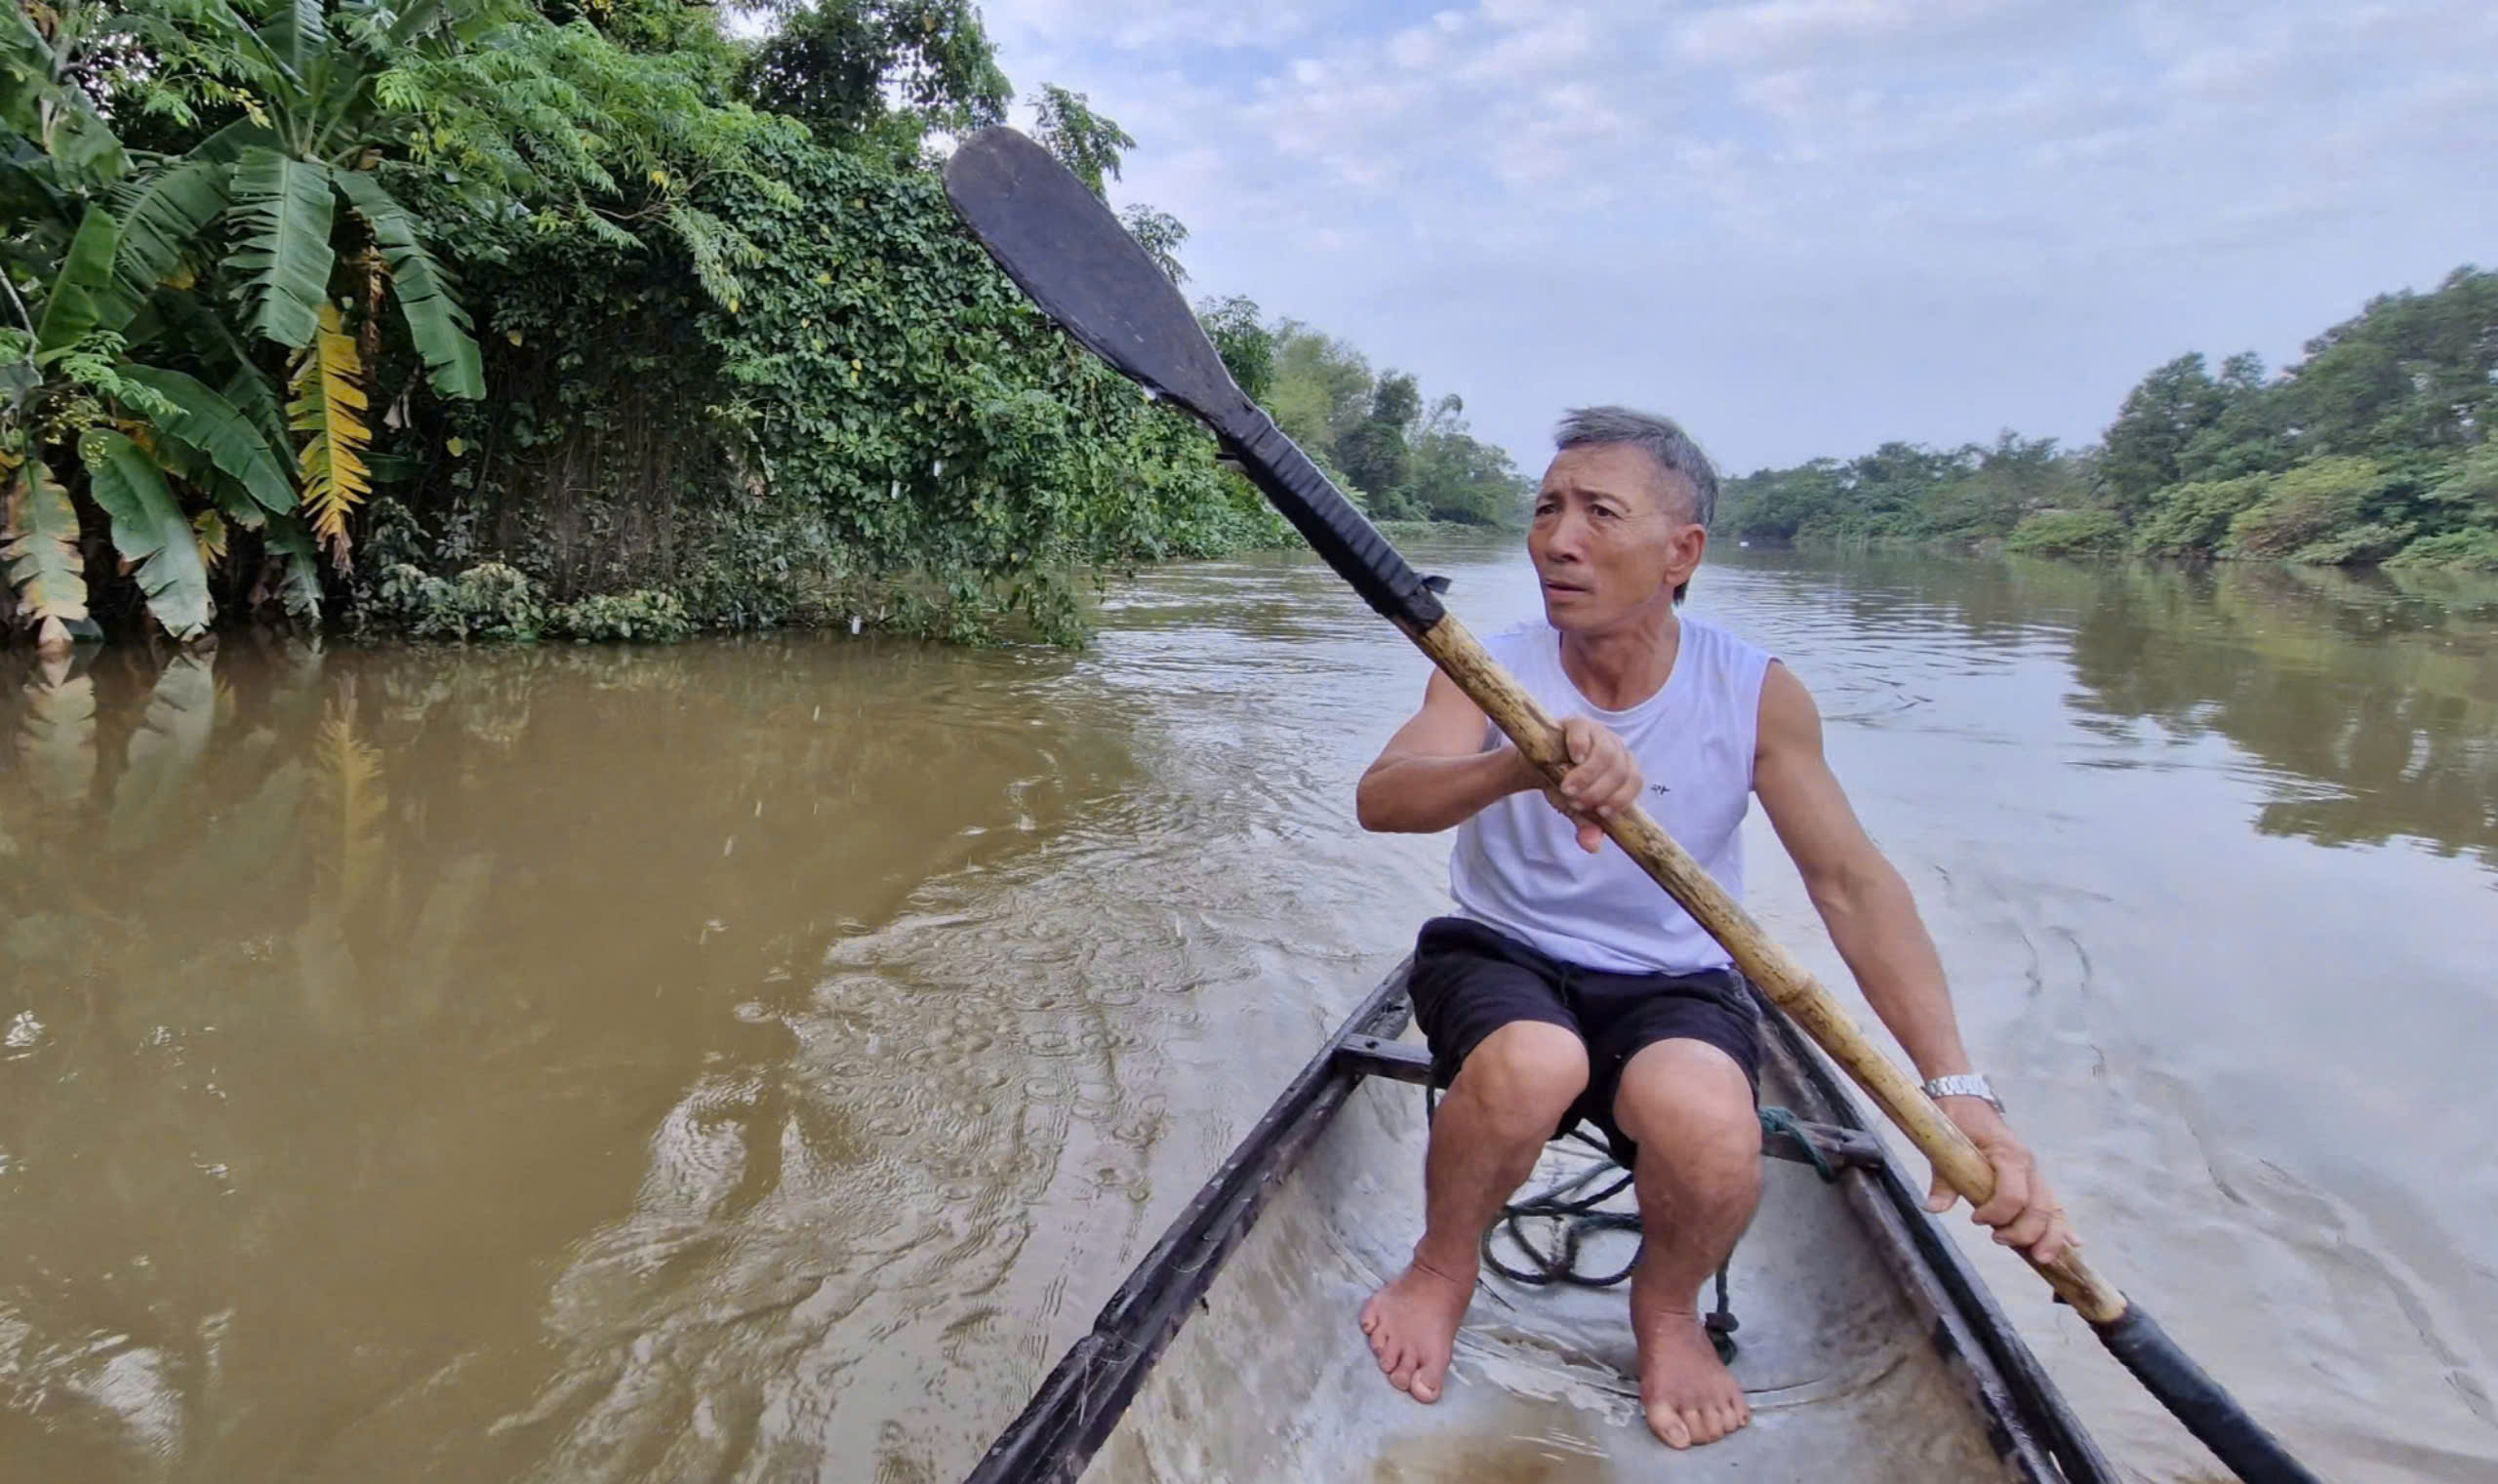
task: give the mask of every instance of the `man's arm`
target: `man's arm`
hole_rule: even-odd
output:
[[[1782,843],[1794,861],[1818,913],[1868,1001],[1925,1078],[1970,1071],[1940,959],[1904,879],[1867,835],[1824,755],[1820,716],[1808,692],[1787,667],[1773,662],[1762,684],[1753,786]],[[1985,1151],[1996,1174],[1996,1193],[1973,1218],[1996,1228],[1996,1241],[2027,1249],[2040,1262],[2052,1261],[2072,1239],[2058,1205],[2029,1151],[1992,1105],[1979,1098],[1941,1099],[1940,1107]],[[1955,1198],[1938,1178],[1928,1201],[1929,1210],[1948,1210]]]
[[[1565,718],[1559,725],[1572,767],[1557,790],[1548,785],[1543,774],[1508,742],[1487,749],[1483,744],[1489,723],[1483,712],[1441,670],[1432,670],[1422,707],[1390,741],[1356,785],[1356,815],[1361,826],[1371,831],[1430,833],[1454,827],[1494,802],[1519,791],[1538,790],[1578,824],[1581,848],[1594,853],[1606,839],[1599,822],[1637,804],[1643,784],[1636,763],[1619,738],[1586,716]]]
[[[1502,797],[1542,784],[1542,778],[1512,745],[1484,748],[1488,719],[1453,681],[1435,667],[1430,676],[1422,707],[1392,736],[1356,784],[1356,815],[1362,827],[1371,831],[1430,833],[1451,828]]]

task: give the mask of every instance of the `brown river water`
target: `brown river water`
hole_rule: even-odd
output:
[[[1306,556],[1156,569],[1110,588],[1091,650],[965,652],[826,633],[630,649],[365,649],[232,639],[211,660],[105,652],[63,671],[0,655],[0,1480],[942,1480],[959,1476],[1278,1087],[1443,903],[1447,837],[1369,837],[1351,819],[1354,778],[1422,692],[1426,662]],[[2049,1165],[2099,1265],[2317,1466],[2345,1480],[2498,1478],[2498,582],[2244,569],[2191,573],[1932,558],[1726,552],[1701,573],[1694,607],[1776,648],[1822,699],[1833,757],[1870,826],[1910,877],[1951,967],[1969,1040]],[[1954,1216],[1951,1224],[2106,1446],[2148,1480],[2196,1478],[2212,1466],[2032,1277]],[[1418,543],[1478,631],[1535,615],[1536,592],[1513,546]],[[1843,971],[1755,810],[1753,910],[1843,995]]]

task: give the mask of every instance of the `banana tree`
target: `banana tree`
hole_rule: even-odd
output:
[[[406,154],[429,105],[424,79],[445,51],[511,14],[490,6],[450,7],[426,0],[400,12],[362,2],[326,10],[320,0],[263,0],[254,20],[221,4],[188,13],[207,18],[193,32],[221,61],[224,80],[203,91],[241,114],[181,155],[158,157],[118,200],[123,230],[115,266],[115,292],[134,301],[189,288],[203,262],[219,270],[240,297],[247,336],[286,352],[289,369],[288,431],[301,436],[295,459],[304,519],[342,567],[348,551],[347,514],[369,492],[364,417],[388,298],[395,299],[409,340],[437,394],[470,400],[483,394],[479,351],[449,273],[426,247],[417,217],[380,179],[379,166]],[[249,351],[231,358],[239,400],[195,381],[149,386],[180,407],[188,431],[215,428],[237,461],[266,473],[247,445],[268,433],[274,395]],[[348,336],[338,306],[342,300],[359,306],[360,335]],[[239,468],[214,460],[222,474],[241,479]]]
[[[715,102],[675,54],[629,54],[585,25],[555,26],[521,0],[21,0],[0,22],[0,488],[10,519],[0,548],[20,607],[50,642],[84,624],[96,551],[79,546],[80,511],[92,504],[160,624],[179,636],[206,627],[210,572],[236,529],[255,531],[276,580],[259,589],[302,612],[318,604],[315,543],[345,567],[351,511],[369,493],[370,423],[423,382],[446,399],[482,396],[479,349],[451,275],[428,243],[460,222],[526,222],[543,231],[585,231],[638,252],[632,220],[664,221],[713,297],[734,307],[753,245],[689,204],[704,173],[748,176],[748,142],[786,124]],[[400,328],[415,371],[403,385],[378,387],[387,327]]]
[[[15,7],[0,27],[0,67],[9,72],[0,198],[11,227],[0,272],[20,323],[0,352],[0,493],[6,493],[6,574],[44,649],[60,649],[88,620],[77,508],[44,456],[73,449],[116,547],[158,623],[179,638],[205,630],[211,616],[207,569],[223,556],[231,528],[257,529],[279,576],[268,587],[298,615],[317,616],[316,541],[344,565],[349,509],[369,492],[364,413],[388,293],[434,391],[453,398],[483,394],[478,350],[448,274],[426,247],[416,218],[377,176],[387,146],[410,132],[402,64],[423,65],[423,46],[459,46],[462,25],[431,0],[402,14],[355,4],[328,14],[317,0],[289,0],[257,19],[213,0],[207,5]],[[113,122],[169,118],[196,134],[221,113],[226,120],[180,154],[126,149]],[[339,302],[357,306],[360,337],[345,333]],[[287,372],[287,396],[270,375],[273,357]]]
[[[204,631],[212,615],[207,568],[223,557],[232,527],[258,530],[282,576],[273,588],[300,615],[317,613],[316,539],[344,564],[348,509],[367,493],[363,383],[388,286],[436,392],[460,398],[483,394],[477,348],[446,274],[423,244],[414,218],[370,172],[386,116],[371,102],[384,60],[442,16],[431,3],[402,17],[351,6],[352,37],[333,37],[318,0],[294,0],[256,26],[227,6],[14,8],[0,34],[0,63],[17,83],[0,117],[10,134],[0,194],[10,220],[10,257],[0,262],[19,320],[0,376],[0,490],[6,493],[6,573],[43,649],[60,650],[89,616],[77,508],[46,461],[50,450],[73,449],[116,548],[157,622],[178,638]],[[114,134],[114,118],[166,112],[194,123],[205,105],[237,115],[181,155],[133,152]],[[331,287],[340,278],[364,313],[365,346],[344,334]],[[286,351],[294,396],[285,413],[257,341]],[[187,371],[147,361],[182,362],[220,378],[219,388]],[[219,287],[243,310],[240,336]]]

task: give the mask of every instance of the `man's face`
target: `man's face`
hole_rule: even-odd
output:
[[[1666,472],[1646,453],[1628,445],[1597,445],[1566,449],[1555,457],[1544,476],[1527,543],[1541,582],[1548,622],[1560,630],[1600,633],[1671,608],[1672,591],[1699,566],[1707,533],[1692,522],[1692,493],[1682,477]]]

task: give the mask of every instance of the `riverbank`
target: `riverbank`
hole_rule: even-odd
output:
[[[1525,528],[1493,524],[1466,523],[1431,520],[1384,520],[1374,522],[1377,529],[1392,542],[1400,544],[1416,541],[1490,542],[1506,540],[1523,541]]]
[[[1200,524],[1196,540],[1149,559],[1119,562],[1080,571],[1028,574],[1027,583],[950,582],[929,573],[868,571],[826,548],[781,553],[774,565],[740,567],[732,556],[698,561],[680,582],[556,598],[547,580],[505,561],[485,561],[438,577],[418,564],[427,553],[410,519],[384,508],[381,549],[390,560],[359,586],[345,630],[360,640],[430,642],[671,642],[707,634],[831,629],[967,644],[1030,643],[1078,648],[1095,630],[1101,592],[1156,565],[1304,549],[1299,537],[1262,507]],[[1523,531],[1492,525],[1427,520],[1376,522],[1389,541],[1466,547],[1523,540]],[[1056,604],[1044,605],[1033,593],[1044,581]]]
[[[2456,579],[2485,579],[2498,585],[2498,540],[2486,553],[2477,543],[2452,555],[2407,553],[2375,561],[2309,561],[2227,551],[2193,554],[2151,553],[2133,549],[2118,541],[2074,542],[2042,537],[2024,541],[2017,534],[1974,539],[1898,536],[1836,538],[1800,537],[1788,541],[1740,540],[1739,547],[1766,552],[1793,551],[1839,557],[1862,553],[1914,554],[1976,559],[2015,556],[2086,565],[2141,563],[2153,566],[2194,570],[2217,565],[2343,572],[2347,574],[2434,575]]]

